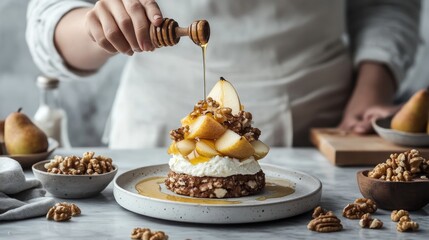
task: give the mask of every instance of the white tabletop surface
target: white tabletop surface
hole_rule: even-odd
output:
[[[390,220],[390,211],[378,210],[374,215],[384,222],[384,228],[379,230],[363,229],[359,227],[358,220],[349,220],[341,216],[342,208],[348,203],[353,202],[356,198],[361,197],[356,181],[356,172],[363,167],[352,167],[342,168],[333,166],[317,151],[311,148],[299,149],[288,149],[281,148],[272,150],[262,162],[299,170],[314,175],[322,181],[323,187],[321,206],[334,212],[341,220],[344,227],[344,231],[332,233],[318,233],[307,230],[307,224],[311,218],[311,213],[307,213],[291,218],[262,223],[231,225],[207,225],[173,222],[142,216],[129,211],[119,206],[113,196],[113,182],[102,193],[95,197],[86,199],[66,200],[77,204],[82,209],[82,215],[74,218],[68,222],[61,222],[47,221],[44,217],[8,222],[0,222],[0,239],[130,239],[130,233],[134,227],[145,227],[166,232],[170,237],[169,239],[267,239],[369,239],[429,239],[429,205],[418,211],[411,213],[411,218],[420,224],[420,231],[410,233],[400,233],[396,231],[396,224]],[[59,149],[53,154],[64,155],[80,155],[84,152],[90,150],[103,155],[110,156],[119,167],[118,175],[126,171],[143,166],[166,163],[170,160],[165,149],[127,150],[111,150],[104,148],[76,148],[69,150]],[[32,171],[26,170],[26,177],[33,177]],[[55,199],[59,202],[65,199]]]

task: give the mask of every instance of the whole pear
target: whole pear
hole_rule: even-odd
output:
[[[404,105],[393,118],[391,122],[391,128],[397,130],[405,132],[414,133],[422,133],[426,132],[427,122],[428,124],[429,104],[429,93],[427,89],[422,89],[415,93]]]
[[[7,152],[11,155],[22,154],[31,154],[35,153],[46,152],[48,148],[48,140],[46,134],[40,129],[24,114],[20,112],[21,108],[16,112],[12,113],[6,118],[5,122],[4,137]]]

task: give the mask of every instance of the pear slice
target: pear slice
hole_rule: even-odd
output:
[[[174,140],[169,147],[167,151],[168,154],[170,155],[174,155],[179,154],[179,152],[176,146],[176,142]]]
[[[253,155],[255,151],[253,147],[247,140],[247,139],[241,136],[233,131],[228,129],[220,138],[216,140],[215,145],[216,150],[223,154],[223,155],[228,156],[239,159],[244,159],[249,157]]]
[[[182,126],[191,125],[194,120],[195,119],[190,117],[192,116],[188,115],[187,116],[181,119],[181,122]]]
[[[194,141],[193,140],[189,140],[185,139],[185,140],[180,141],[176,143],[176,147],[178,151],[182,156],[186,156],[190,154],[195,148],[196,145]]]
[[[209,161],[211,159],[208,157],[202,156],[195,150],[194,149],[187,157],[189,162],[193,165],[194,165],[205,162]]]
[[[252,155],[256,158],[254,159],[257,160],[264,158],[268,153],[270,148],[264,143],[263,142],[259,140],[254,140],[256,141],[252,141],[251,144],[254,148],[255,149],[255,153]]]
[[[210,158],[215,157],[213,156],[219,155],[219,152],[216,151],[214,141],[201,139],[201,140],[196,143],[196,150],[199,155],[204,156]]]
[[[210,92],[207,97],[211,97],[211,98],[219,103],[221,107],[228,107],[232,109],[232,114],[237,114],[242,108],[238,94],[233,85],[222,77],[220,79],[215,85]]]
[[[188,160],[190,161],[195,159],[199,157],[199,155],[196,151],[192,151],[191,153],[187,155]]]
[[[216,139],[218,138],[225,132],[226,128],[212,117],[208,115],[202,115],[195,119],[195,121],[190,125],[189,126],[189,134],[185,137],[188,139],[193,139],[197,138],[204,139]]]

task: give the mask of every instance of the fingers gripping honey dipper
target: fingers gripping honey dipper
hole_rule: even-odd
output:
[[[173,46],[177,44],[182,36],[188,36],[196,44],[200,46],[208,43],[210,36],[210,28],[209,23],[205,20],[199,20],[195,21],[187,28],[179,27],[177,22],[173,19],[165,18],[159,28],[153,25],[150,26],[150,37],[153,45],[157,48],[168,46]]]

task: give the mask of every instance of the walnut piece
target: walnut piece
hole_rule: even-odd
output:
[[[359,222],[359,225],[363,228],[378,229],[382,228],[383,224],[384,223],[380,220],[375,218],[375,219],[372,218],[370,214],[371,213],[365,213],[361,218]]]
[[[365,213],[360,207],[360,205],[355,203],[352,203],[352,204],[345,205],[347,206],[343,209],[343,217],[345,217],[351,219],[360,219]]]
[[[325,233],[326,232],[330,232],[341,231],[343,227],[340,220],[334,215],[330,215],[322,215],[315,218],[311,220],[307,226],[308,229],[314,231]]]
[[[409,219],[409,212],[405,210],[393,210],[391,214],[391,219],[393,222],[397,222],[400,221],[400,220],[403,216],[405,221],[405,219]]]
[[[46,216],[47,220],[62,221],[66,221],[70,220],[72,216],[76,216],[81,214],[81,210],[80,209],[77,205],[72,203],[63,202],[61,203],[57,203],[52,207],[49,210]]]
[[[189,126],[187,125],[182,127],[181,127],[177,129],[173,130],[170,131],[170,138],[174,141],[178,142],[182,140],[184,140],[185,136],[189,133]]]
[[[418,230],[419,226],[420,225],[416,222],[412,221],[408,218],[408,220],[403,220],[406,218],[401,218],[399,222],[397,224],[397,231],[403,232],[410,231],[414,231]]]
[[[376,212],[377,208],[376,204],[373,200],[365,198],[359,198],[355,200],[354,203],[359,205],[360,209],[365,213],[372,213]]]
[[[161,231],[152,232],[150,229],[146,228],[134,228],[131,234],[131,239],[151,240],[168,240],[168,235]]]
[[[231,130],[242,136],[244,136],[249,142],[253,141],[258,140],[261,133],[261,132],[258,128],[254,128],[251,126],[252,120],[252,115],[250,112],[240,111],[239,113],[235,115],[230,119],[227,120],[224,124]]]
[[[399,222],[397,224],[397,231],[403,232],[410,231],[414,231],[418,230],[419,226],[417,222],[412,221],[409,215],[409,212],[405,210],[393,210],[391,214],[391,220],[395,222]]]
[[[83,175],[85,174],[90,175],[97,174],[101,174],[109,172],[113,170],[112,159],[104,156],[98,156],[94,157],[95,153],[93,152],[85,152],[82,158],[75,156],[69,156],[65,157],[59,156],[55,156],[54,159],[44,165],[45,169],[47,169],[47,172],[59,174],[72,175]]]
[[[72,217],[77,216],[81,214],[81,210],[80,209],[76,204],[72,203],[62,202],[63,203],[58,203],[54,205],[56,206],[60,206],[69,207],[71,212]]]
[[[429,166],[428,168],[429,161],[423,158],[420,154],[418,150],[413,149],[402,153],[397,153],[391,154],[389,159],[386,160],[386,162],[378,164],[375,168],[368,173],[368,177],[389,181],[411,181],[415,178],[417,178],[422,174],[429,174]]]
[[[313,218],[316,218],[320,216],[330,216],[334,215],[332,211],[328,211],[325,209],[324,209],[320,206],[319,206],[315,208],[312,215]]]

